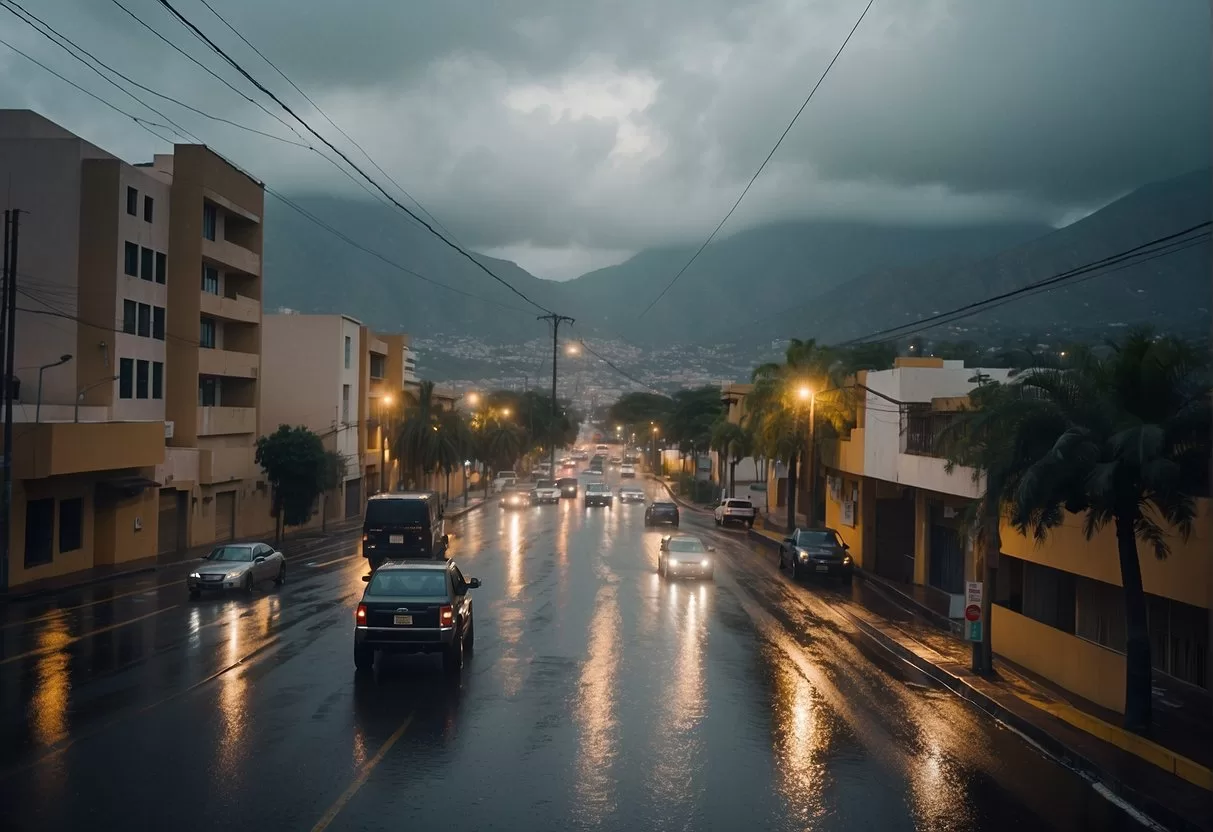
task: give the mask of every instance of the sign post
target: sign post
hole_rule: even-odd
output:
[[[966,584],[966,598],[964,636],[966,640],[973,642],[981,642],[983,638],[983,618],[982,614],[983,582],[971,581]]]

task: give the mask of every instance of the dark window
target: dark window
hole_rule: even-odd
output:
[[[210,318],[202,318],[200,324],[200,335],[199,346],[205,348],[215,348],[216,338],[216,330],[215,321]]]
[[[215,295],[219,295],[219,281],[218,270],[213,267],[204,265],[202,271],[202,291],[208,293]]]
[[[216,406],[218,403],[218,386],[215,378],[203,378],[199,380],[199,406]]]
[[[128,186],[126,193],[126,209],[128,214],[134,216],[138,216],[138,192],[136,188]]]
[[[144,280],[149,281],[153,281],[154,277],[154,260],[155,252],[148,248],[142,248],[141,251],[142,260],[140,277]]]
[[[468,588],[466,580],[460,571],[457,567],[452,566],[451,571],[452,582],[454,587],[454,591],[456,595],[466,595]]]
[[[1076,602],[1076,617],[1075,632],[1078,636],[1119,652],[1124,652],[1126,639],[1126,624],[1123,591],[1120,587],[1084,577],[1078,577],[1075,584]]]
[[[344,341],[344,369],[351,369],[352,340],[350,336],[345,336]]]
[[[165,319],[166,311],[164,307],[153,307],[152,314],[152,337],[158,340],[165,340]]]
[[[365,523],[370,525],[383,524],[391,524],[424,525],[429,523],[429,506],[427,501],[423,499],[381,499],[368,502],[365,518]]]
[[[64,553],[80,549],[83,544],[83,498],[60,500],[59,509],[59,552]]]
[[[144,337],[151,337],[151,311],[152,307],[148,304],[138,304],[137,327],[137,335]]]
[[[369,370],[369,374],[371,378],[379,379],[385,377],[385,371],[386,357],[380,354],[370,353]]]
[[[208,203],[204,203],[203,212],[203,238],[214,241],[216,238],[217,216],[217,210],[215,205]]]
[[[150,362],[146,360],[138,360],[136,366],[136,398],[141,399],[145,399],[149,398],[149,380]]]
[[[1024,565],[1023,615],[1072,635],[1075,631],[1075,575],[1028,561]]]
[[[911,455],[940,456],[939,446],[940,438],[947,427],[955,420],[956,414],[952,412],[942,412],[932,411],[930,403],[912,403],[907,405],[902,421],[902,433],[904,437],[904,452]]]
[[[163,362],[152,362],[152,376],[151,380],[152,392],[152,398],[158,400],[163,398],[163,374],[164,366]]]
[[[50,563],[53,557],[54,515],[55,501],[51,498],[43,499],[29,500],[26,505],[24,565],[28,567]]]
[[[155,255],[155,282],[162,285],[166,283],[166,253],[157,252]]]
[[[1153,666],[1160,671],[1200,687],[1208,687],[1208,666],[1209,610],[1160,596],[1148,595],[1148,621]]]
[[[134,383],[134,360],[129,358],[121,358],[120,362],[119,385],[119,395],[120,399],[129,399],[133,398]]]
[[[153,222],[154,210],[154,199],[150,196],[144,196],[144,220],[147,222]]]
[[[411,569],[407,570],[376,570],[368,586],[367,595],[376,596],[391,596],[447,598],[448,594],[445,570],[437,569]]]
[[[129,334],[136,334],[137,309],[137,305],[135,301],[131,300],[123,300],[123,332]]]
[[[137,244],[128,241],[125,244],[125,261],[124,270],[126,275],[138,277],[139,257],[139,248]]]

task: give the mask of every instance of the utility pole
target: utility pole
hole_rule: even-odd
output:
[[[3,291],[0,295],[0,318],[3,322],[4,358],[2,386],[4,418],[3,437],[3,469],[0,484],[0,520],[3,524],[3,529],[0,533],[0,592],[8,589],[11,534],[12,494],[12,450],[13,442],[12,419],[12,381],[14,370],[15,336],[15,304],[18,252],[18,232],[20,209],[5,210],[4,262]]]
[[[555,462],[556,429],[558,414],[557,391],[558,332],[560,323],[565,322],[572,324],[576,321],[572,318],[553,313],[548,315],[538,316],[536,320],[547,320],[552,322],[553,326],[552,391],[552,420],[549,435],[551,473],[554,477],[556,471]]]

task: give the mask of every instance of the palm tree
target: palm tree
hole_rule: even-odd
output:
[[[470,431],[463,415],[455,410],[445,410],[439,414],[433,428],[434,437],[429,470],[442,470],[445,476],[444,503],[449,502],[450,492],[450,475],[455,468],[461,466],[472,445],[472,439]]]
[[[1084,514],[1084,531],[1088,539],[1108,523],[1114,526],[1125,605],[1126,627],[1125,726],[1136,731],[1149,727],[1152,707],[1152,665],[1146,601],[1138,552],[1138,540],[1149,545],[1160,560],[1170,553],[1166,525],[1186,540],[1191,533],[1196,497],[1209,495],[1210,430],[1212,423],[1207,355],[1189,343],[1172,337],[1156,338],[1142,331],[1130,334],[1103,359],[1086,350],[1072,357],[1068,370],[1047,369],[1028,371],[1017,383],[1034,410],[1030,419],[1021,419],[1016,440],[1028,461],[1010,496],[1011,520],[1022,533],[1030,530],[1040,540],[1063,521],[1066,512]]]
[[[398,430],[395,443],[397,457],[400,462],[400,477],[403,481],[406,471],[418,483],[426,472],[431,470],[435,454],[435,431],[439,409],[434,400],[434,384],[430,381],[422,381],[417,392],[402,391],[401,398],[406,414]]]
[[[713,426],[711,437],[711,446],[719,455],[721,462],[721,479],[724,480],[723,467],[727,463],[730,471],[727,480],[728,493],[730,497],[735,496],[735,466],[750,453],[750,433],[739,425],[722,419]]]

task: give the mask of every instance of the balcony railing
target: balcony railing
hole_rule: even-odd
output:
[[[202,291],[200,309],[203,315],[224,320],[245,323],[259,323],[261,318],[261,303],[255,299],[238,295],[231,298],[221,296]]]
[[[220,263],[229,268],[252,275],[261,275],[261,259],[259,255],[248,249],[226,240],[210,240],[203,237],[201,252],[204,258]]]
[[[923,456],[940,457],[944,456],[939,449],[940,438],[948,426],[953,423],[957,414],[953,412],[939,412],[930,410],[928,405],[919,406],[909,405],[903,420],[904,453]]]
[[[204,484],[223,483],[252,477],[254,473],[254,449],[250,446],[237,448],[199,449],[199,483]]]
[[[255,407],[245,407],[206,406],[197,408],[197,435],[206,436],[256,433],[257,412]]]
[[[259,368],[259,356],[256,354],[217,349],[199,349],[199,374],[248,378],[258,378]]]

